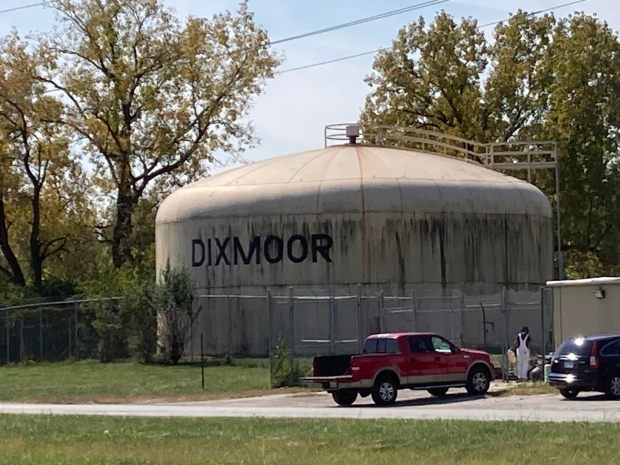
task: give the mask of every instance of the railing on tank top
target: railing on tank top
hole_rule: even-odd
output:
[[[428,153],[448,155],[470,162],[478,163],[487,168],[499,171],[527,171],[527,181],[532,183],[532,171],[538,169],[555,169],[557,165],[557,143],[553,141],[519,140],[504,142],[481,143],[441,132],[409,127],[385,126],[374,126],[370,128],[363,128],[354,123],[343,123],[325,126],[325,147],[337,143],[349,142],[352,138],[347,133],[347,128],[359,127],[359,136],[355,136],[357,143],[365,145],[412,149]]]

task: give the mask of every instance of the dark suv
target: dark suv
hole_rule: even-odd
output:
[[[580,337],[564,341],[554,353],[551,364],[551,371],[549,375],[549,384],[559,389],[564,398],[573,399],[582,391],[596,391],[605,392],[609,398],[620,399],[620,335],[602,335],[598,336]]]

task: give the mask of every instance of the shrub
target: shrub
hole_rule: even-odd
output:
[[[161,340],[163,344],[162,351],[165,358],[174,364],[178,363],[184,352],[190,329],[199,313],[201,308],[195,310],[193,303],[194,299],[191,279],[187,271],[183,269],[171,269],[168,265],[162,272],[160,283],[155,288],[153,303],[158,312],[161,324]]]
[[[291,352],[281,338],[277,344],[274,351],[271,355],[271,371],[270,375],[271,379],[271,386],[275,388],[298,385],[301,372],[298,364],[292,360]]]

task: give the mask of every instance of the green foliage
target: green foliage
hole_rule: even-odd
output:
[[[605,267],[601,262],[600,258],[594,253],[589,251],[584,252],[577,250],[569,250],[567,256],[567,260],[566,279],[585,279],[600,276],[604,276],[606,272]]]
[[[116,269],[128,262],[143,270],[154,268],[154,215],[163,195],[207,172],[214,152],[238,153],[255,139],[247,117],[253,97],[260,94],[278,63],[265,31],[257,24],[244,1],[236,12],[219,13],[210,18],[178,18],[159,0],[50,0],[47,4],[57,13],[57,27],[24,41],[14,32],[0,39],[0,277],[22,286],[33,285],[41,295],[49,295],[46,280],[75,284],[98,275],[96,256],[109,247]],[[101,309],[99,331],[117,326],[110,315],[104,316]]]
[[[95,276],[82,284],[81,288],[89,298],[103,299],[99,301],[89,302],[85,306],[88,310],[87,317],[82,324],[83,334],[88,334],[92,328],[92,336],[96,337],[97,354],[100,361],[107,362],[131,356],[144,362],[151,362],[156,350],[156,315],[154,282],[151,273],[147,272],[139,267],[126,265],[120,269],[115,269],[107,253],[100,257],[99,265]]]
[[[400,30],[390,49],[379,52],[374,63],[375,72],[367,78],[367,83],[375,89],[367,98],[366,107],[361,119],[364,126],[391,125],[429,129],[438,129],[452,134],[475,139],[480,135],[484,110],[481,105],[481,73],[486,68],[488,49],[483,33],[477,29],[476,20],[464,19],[458,25],[447,13],[440,13],[428,30],[423,18]]]
[[[614,275],[620,272],[620,179],[620,96],[620,44],[617,36],[607,24],[594,17],[576,14],[566,19],[555,19],[553,15],[535,16],[519,11],[506,22],[496,25],[493,42],[487,41],[474,20],[464,18],[459,24],[443,11],[428,28],[422,19],[400,30],[391,48],[378,54],[367,82],[374,89],[367,98],[361,121],[366,129],[384,125],[405,126],[435,130],[484,142],[536,139],[557,141],[561,184],[562,249],[567,251],[567,271],[574,276],[592,276],[597,273]],[[548,173],[535,173],[535,182],[552,200],[555,195],[555,179]]]
[[[169,11],[161,0],[50,0],[62,20],[62,26],[38,41],[44,63],[36,77],[65,94],[62,122],[69,132],[80,137],[84,143],[80,148],[88,153],[99,174],[94,180],[101,192],[113,196],[110,223],[112,231],[108,238],[116,268],[131,260],[133,229],[132,217],[140,201],[153,190],[170,188],[202,175],[217,150],[229,153],[238,151],[253,140],[252,129],[245,121],[252,98],[259,93],[279,62],[270,48],[266,32],[255,23],[246,3],[242,3],[236,13],[225,12],[209,18],[190,17],[182,21]],[[57,60],[64,66],[52,66]]]
[[[27,299],[35,297],[36,293],[32,289],[17,285],[8,281],[0,279],[0,307],[17,305],[22,303]]]
[[[162,322],[163,350],[165,358],[174,364],[178,363],[184,352],[191,326],[201,310],[194,307],[193,285],[188,272],[184,269],[171,269],[168,265],[162,272],[159,284],[155,287],[153,301]]]
[[[293,360],[291,352],[284,341],[280,339],[273,352],[271,355],[271,386],[275,388],[298,385],[301,374],[299,363]]]
[[[121,303],[121,310],[125,317],[124,319],[127,323],[127,342],[129,353],[131,356],[145,363],[151,363],[157,350],[157,310],[153,301],[153,282],[145,282],[125,292],[124,298]]]

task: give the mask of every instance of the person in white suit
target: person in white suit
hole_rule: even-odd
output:
[[[515,339],[514,345],[517,357],[516,375],[519,380],[527,380],[528,374],[530,351],[530,342],[531,338],[529,332],[529,328],[525,325],[518,334]]]

